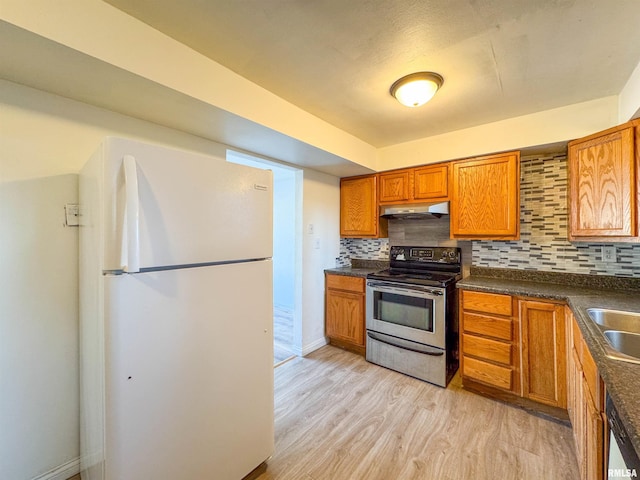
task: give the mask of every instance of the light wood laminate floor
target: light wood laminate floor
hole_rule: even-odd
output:
[[[366,362],[363,357],[326,345],[305,358],[297,357],[275,369],[275,405],[276,451],[259,480],[359,480],[452,479],[549,480],[578,478],[577,465],[570,428],[463,390],[457,376],[446,390]]]
[[[331,346],[326,346],[305,357],[297,357],[275,368],[275,453],[257,480],[551,480],[579,478],[570,429],[565,426],[463,390],[457,375],[446,390],[369,363],[362,357]]]
[[[292,352],[293,332],[293,312],[283,307],[274,306],[274,366],[294,356]]]

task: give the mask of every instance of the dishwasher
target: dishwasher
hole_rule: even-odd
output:
[[[609,395],[607,393],[606,404],[606,411],[608,424],[610,429],[608,467],[608,474],[607,479],[637,478],[640,474],[640,460],[620,419],[614,404]]]

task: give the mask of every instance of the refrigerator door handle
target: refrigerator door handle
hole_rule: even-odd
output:
[[[134,273],[139,272],[140,268],[139,233],[139,201],[138,184],[136,160],[132,155],[125,155],[123,161],[126,199],[123,232],[123,250],[122,261],[123,263],[122,270],[128,273]]]

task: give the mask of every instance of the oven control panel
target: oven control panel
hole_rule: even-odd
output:
[[[392,246],[390,249],[390,260],[396,262],[414,262],[437,263],[444,263],[459,264],[461,260],[461,256],[460,249],[455,247],[430,247]]]

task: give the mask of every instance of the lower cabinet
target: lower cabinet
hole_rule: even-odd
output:
[[[365,278],[325,274],[325,332],[331,344],[365,355]]]
[[[543,404],[566,409],[566,374],[565,318],[564,305],[528,300],[518,300],[521,333],[522,383],[522,396]]]
[[[604,386],[596,367],[594,360],[585,344],[579,329],[571,312],[567,309],[566,321],[567,337],[567,408],[572,426],[580,473],[580,480],[598,480],[606,478],[605,471],[604,458],[606,431],[606,417],[604,411]]]
[[[460,340],[461,350],[461,372],[463,383],[476,382],[482,385],[517,394],[520,390],[518,366],[518,346],[517,323],[513,316],[513,301],[511,296],[507,295],[470,291],[464,290],[461,296]]]
[[[503,399],[534,408],[566,420],[566,355],[564,306],[559,304],[515,297],[508,295],[463,290],[461,297],[461,350],[462,366],[461,373],[463,385]],[[547,409],[541,405],[552,407]]]
[[[460,297],[461,375],[463,385],[467,388],[558,417],[571,422],[579,466],[581,480],[600,480],[605,478],[605,447],[608,436],[604,404],[604,384],[572,313],[567,306],[556,303],[506,295],[462,290]]]

